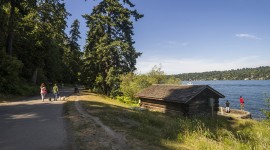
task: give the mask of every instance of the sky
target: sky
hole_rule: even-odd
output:
[[[142,14],[144,14],[143,18],[134,23],[134,34],[133,38],[135,42],[134,46],[138,52],[143,52],[142,56],[137,59],[137,73],[147,73],[155,66],[161,66],[163,71],[167,74],[174,74],[198,72],[213,71],[219,71],[244,68],[253,68],[261,66],[270,66],[270,0],[131,0],[135,4],[135,8]],[[93,7],[98,4],[101,0],[65,0],[67,11],[73,15],[67,19],[68,28],[75,19],[79,19],[80,23],[81,38],[79,42],[83,50],[88,29],[84,19],[81,15],[91,13]],[[69,29],[65,30],[68,34]]]

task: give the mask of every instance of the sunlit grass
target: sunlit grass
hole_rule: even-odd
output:
[[[232,149],[236,150],[249,149],[263,150],[270,149],[270,124],[266,121],[244,120],[229,119],[224,117],[218,116],[214,118],[208,117],[192,117],[188,118],[180,116],[167,115],[159,112],[142,111],[130,109],[132,106],[109,98],[91,93],[85,92],[79,98],[80,101],[89,114],[99,117],[105,124],[113,128],[115,130],[127,134],[127,138],[130,142],[134,142],[135,146],[145,149],[199,149],[203,150],[212,149],[225,150]]]

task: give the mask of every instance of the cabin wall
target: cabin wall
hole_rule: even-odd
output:
[[[219,109],[219,98],[214,96],[211,92],[207,91],[205,91],[197,96],[188,103],[188,114],[191,115],[197,115],[212,114],[212,108],[210,100],[212,98],[214,99],[213,108],[213,113],[216,115]]]
[[[170,113],[182,115],[187,114],[187,110],[186,109],[187,107],[183,104],[172,102],[165,101],[161,100],[142,99],[139,100],[141,100],[141,104],[140,104],[142,108],[147,108],[147,109],[161,112],[166,113]]]

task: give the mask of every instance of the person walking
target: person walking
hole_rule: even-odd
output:
[[[243,99],[241,95],[239,100],[240,102],[240,109],[243,110],[244,108],[244,97]]]
[[[42,83],[40,87],[40,92],[43,103],[45,98],[45,97],[47,93],[47,91],[44,83]]]
[[[54,96],[54,101],[58,101],[57,100],[59,94],[59,90],[57,84],[54,84],[53,90]]]
[[[226,104],[226,113],[229,113],[230,111],[229,105],[230,105],[229,101],[227,99]]]

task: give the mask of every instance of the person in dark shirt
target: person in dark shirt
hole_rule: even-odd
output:
[[[226,104],[226,113],[229,113],[230,111],[229,105],[230,105],[229,101],[227,99]]]

